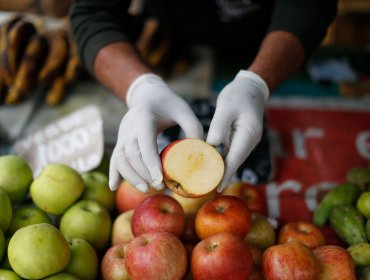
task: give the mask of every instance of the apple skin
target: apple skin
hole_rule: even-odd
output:
[[[55,226],[45,223],[26,226],[20,229],[14,234],[10,240],[8,248],[8,254],[9,262],[14,271],[22,278],[31,279],[40,279],[62,271],[68,264],[70,259],[70,250],[67,241],[61,232]]]
[[[78,200],[84,189],[84,183],[81,176],[77,171],[65,164],[49,163],[42,171],[38,177],[32,182],[30,189],[32,200],[37,207],[49,214],[58,215],[63,214],[65,210]]]
[[[246,203],[251,212],[255,212],[267,216],[267,203],[265,195],[262,193],[261,188],[242,181],[238,181],[226,187],[226,189],[221,193],[224,195],[231,195],[239,197],[243,199]]]
[[[276,232],[272,225],[271,225],[266,217],[258,213],[252,213],[252,224],[245,239],[248,244],[256,246],[263,250],[276,244]]]
[[[1,261],[0,262],[0,269],[13,270],[9,262],[7,251],[9,243],[11,238],[9,237],[7,238],[5,238],[5,249],[3,257]]]
[[[17,275],[14,271],[5,269],[0,269],[0,279],[9,280],[22,280],[22,278]]]
[[[115,192],[111,191],[109,187],[108,181],[108,177],[104,173],[97,171],[92,171],[81,174],[85,187],[80,199],[90,199],[95,200],[99,202],[108,209],[108,211],[112,213],[115,207]]]
[[[45,278],[42,280],[80,280],[82,279],[74,275],[68,273],[60,272],[62,273],[58,273]]]
[[[133,239],[134,239],[134,236],[131,229],[131,222],[134,210],[135,209],[131,209],[118,215],[113,222],[111,238],[111,242],[113,246],[114,245],[121,243],[127,243]]]
[[[283,225],[279,232],[278,239],[278,244],[280,244],[293,240],[299,241],[306,245],[308,248],[313,249],[325,245],[325,238],[323,234],[319,228],[313,224],[308,222],[301,221],[297,222],[290,222]]]
[[[6,191],[0,188],[0,230],[3,231],[4,234],[8,228],[10,224],[13,212],[12,205],[8,195]]]
[[[62,233],[69,239],[78,238],[82,238],[88,241],[94,248],[98,252],[100,252],[108,246],[111,232],[112,223],[110,215],[107,209],[98,202],[91,200],[82,200],[77,202],[65,211],[65,212],[61,218],[59,227]]]
[[[339,279],[354,280],[356,279],[355,265],[353,260],[349,252],[345,249],[339,246],[331,245],[325,245],[315,248],[313,251],[319,265],[318,276],[317,280],[335,280]]]
[[[29,225],[41,223],[45,223],[52,224],[52,222],[49,216],[44,212],[40,209],[36,207],[26,206],[18,208],[14,210],[11,222],[6,233],[7,236],[12,236],[17,230],[21,228]]]
[[[282,244],[271,246],[264,251],[262,259],[262,268],[263,274],[266,279],[273,280],[310,280],[317,279],[318,273],[318,263],[312,251],[304,244],[298,241],[290,241]]]
[[[365,218],[370,218],[370,191],[366,191],[368,192],[363,192],[358,199],[356,205],[358,209]]]
[[[195,229],[197,234],[200,239],[204,239],[217,233],[224,232],[234,233],[244,238],[247,234],[251,226],[251,213],[246,204],[242,199],[234,196],[229,196],[223,195],[212,199],[205,203],[198,211],[195,220]]]
[[[72,274],[82,279],[88,280],[92,280],[97,279],[99,268],[99,261],[98,256],[95,250],[89,242],[81,238],[74,238],[69,240],[67,239],[71,254],[69,263],[63,272]]]
[[[124,262],[127,247],[127,243],[122,243],[111,246],[105,253],[102,259],[101,266],[101,275],[103,280],[115,280],[113,279],[122,280],[130,280],[130,279],[125,267],[125,260]]]
[[[22,158],[18,156],[14,155],[4,155],[0,157],[0,188],[6,191],[12,204],[21,203],[26,197],[29,191],[30,185],[33,179],[33,174],[31,169],[28,163]]]
[[[134,209],[146,198],[150,196],[156,194],[160,194],[164,192],[156,190],[154,188],[150,188],[149,193],[144,193],[140,191],[133,186],[128,182],[126,181],[122,181],[119,187],[116,192],[115,199],[115,206],[118,213],[122,213],[132,209]]]
[[[129,243],[128,242],[125,258],[125,266],[131,280],[141,280],[145,279],[158,280],[180,280],[185,275],[187,267],[187,255],[186,250],[182,242],[174,235],[168,232],[162,232],[151,232],[145,233],[137,237]]]
[[[163,183],[168,189],[182,196],[192,198],[201,197],[214,191],[223,178],[225,167],[223,159],[218,151],[212,146],[203,140],[194,138],[184,138],[172,142],[165,147],[160,154],[163,174]],[[212,178],[212,180],[206,180],[206,178]],[[176,159],[173,161],[173,156]]]
[[[5,237],[1,229],[0,230],[0,263],[2,259],[5,254],[6,246]]]
[[[252,271],[253,265],[253,260],[252,255],[248,246],[240,236],[234,234],[223,232],[211,236],[199,242],[193,249],[191,259],[191,270],[193,277],[197,280],[220,279],[230,279],[237,280],[248,279],[248,278]]]
[[[191,212],[197,212],[203,204],[214,198],[219,195],[215,192],[212,192],[203,196],[194,198],[185,197],[178,194],[174,192],[170,191],[170,196],[176,199],[181,205],[185,213],[185,214]]]
[[[185,223],[185,214],[179,202],[170,196],[163,194],[159,194],[148,197],[137,206],[134,211],[131,222],[131,227],[133,234],[135,237],[147,232],[154,231],[165,231],[173,234],[178,237],[180,237],[184,229]]]

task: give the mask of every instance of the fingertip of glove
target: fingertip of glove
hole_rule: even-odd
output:
[[[109,187],[111,191],[116,191],[118,188],[118,186],[116,185],[109,184]]]
[[[140,191],[144,193],[148,193],[149,189],[149,188],[146,184],[142,183],[140,183],[134,186]]]

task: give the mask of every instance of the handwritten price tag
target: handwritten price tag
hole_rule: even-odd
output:
[[[86,106],[48,125],[44,128],[16,142],[13,148],[13,153],[19,155],[27,161],[33,170],[34,176],[38,176],[44,167],[49,163],[63,163],[69,165],[77,171],[82,173],[96,168],[100,163],[102,158],[104,149],[103,130],[103,121],[100,112],[96,106]]]

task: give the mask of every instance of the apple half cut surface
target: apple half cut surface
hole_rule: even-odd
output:
[[[189,197],[200,197],[209,193],[217,187],[223,176],[225,167],[223,159],[218,151],[214,147],[202,140],[191,138],[180,139],[167,145],[161,153],[161,157],[163,172],[163,181],[167,188],[182,196]]]

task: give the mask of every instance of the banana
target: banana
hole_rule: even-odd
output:
[[[21,99],[25,97],[33,90],[37,87],[37,77],[40,69],[45,59],[45,55],[47,50],[47,44],[45,36],[41,34],[35,34],[31,39],[27,46],[27,47],[23,56],[18,70],[14,80],[14,84],[10,88],[8,93],[6,97],[5,103],[9,104],[13,104],[20,101]]]
[[[1,59],[1,67],[3,74],[3,80],[6,85],[11,86],[14,82],[15,77],[18,69],[21,58],[31,37],[37,32],[36,28],[32,22],[25,19],[21,17],[16,17],[9,21],[2,29],[2,35],[0,47]]]
[[[45,35],[47,39],[49,47],[48,55],[44,64],[38,75],[38,83],[41,87],[41,85],[46,85],[51,84],[54,79],[62,73],[63,73],[65,68],[69,53],[69,45],[67,36],[67,31],[63,29],[57,29],[55,30],[49,30],[45,31]]]
[[[69,57],[66,65],[63,74],[55,79],[47,92],[46,97],[46,101],[48,105],[53,106],[58,105],[66,94],[70,85],[78,76],[82,68],[75,43],[69,35],[69,40],[70,50]]]

